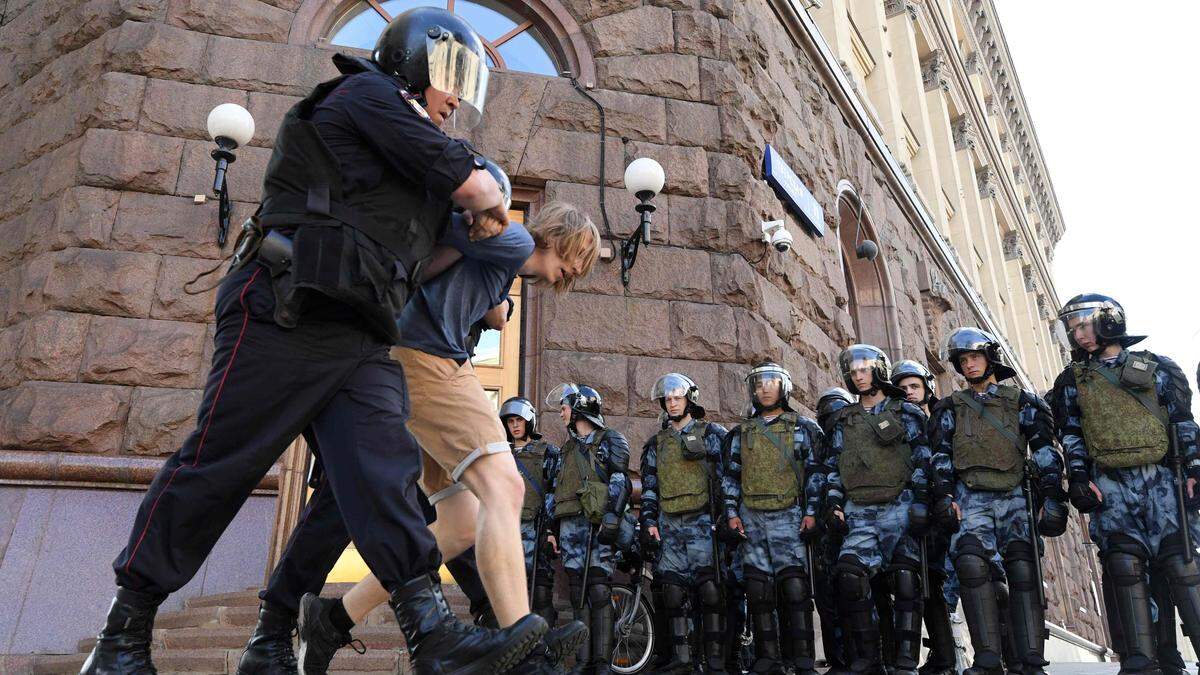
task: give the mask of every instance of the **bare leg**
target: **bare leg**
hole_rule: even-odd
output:
[[[479,500],[475,542],[477,559],[480,573],[500,626],[506,628],[529,613],[524,558],[520,534],[520,513],[524,492],[524,483],[509,452],[479,457],[462,475],[461,480]]]
[[[438,502],[435,507],[439,518],[428,527],[434,535],[443,559],[448,560],[458,556],[474,543],[476,522],[480,504],[476,497],[465,490]],[[371,610],[387,601],[390,596],[373,574],[369,574],[348,591],[342,599],[346,612],[355,625],[360,623]],[[484,575],[485,587],[489,589],[489,598],[493,597]],[[521,617],[519,616],[503,625],[507,626]]]

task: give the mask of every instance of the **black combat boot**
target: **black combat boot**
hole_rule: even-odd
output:
[[[813,623],[813,605],[807,576],[800,572],[795,572],[777,580],[778,592],[780,603],[778,613],[780,623],[781,649],[786,664],[791,668],[794,675],[816,675],[815,664],[815,633]]]
[[[557,624],[558,614],[553,602],[553,585],[536,584],[533,590],[531,601],[531,607],[533,612],[543,617],[551,627]]]
[[[949,609],[945,601],[942,585],[945,580],[935,577],[923,614],[923,621],[929,636],[926,642],[929,651],[925,662],[918,671],[922,675],[956,675],[957,647],[950,619]]]
[[[583,622],[576,620],[572,620],[562,626],[550,629],[545,635],[544,643],[549,653],[549,657],[556,667],[561,668],[568,656],[576,653],[579,648],[587,642],[589,635],[589,630]]]
[[[963,675],[1002,675],[1004,671],[1002,657],[1004,650],[1004,637],[1000,621],[1001,614],[996,587],[992,584],[990,562],[979,555],[971,553],[958,556],[955,564],[961,583],[961,600],[975,654],[972,667],[967,669]]]
[[[690,675],[695,666],[691,650],[688,611],[686,604],[688,592],[683,586],[673,583],[664,583],[662,592],[665,604],[664,609],[668,631],[665,636],[670,654],[670,660],[657,671],[666,675]]]
[[[1155,630],[1151,617],[1151,601],[1145,561],[1137,555],[1123,551],[1113,550],[1105,554],[1104,567],[1113,586],[1113,595],[1122,628],[1124,644],[1120,652],[1122,656],[1120,674],[1125,675],[1145,675],[1162,673],[1156,659]]]
[[[411,667],[416,675],[438,675],[446,673],[465,675],[505,672],[521,662],[537,645],[548,630],[545,620],[534,614],[527,615],[508,628],[491,630],[463,624],[456,619],[443,597],[440,585],[427,575],[422,575],[405,583],[392,593],[389,603],[406,638]]]
[[[606,584],[592,584],[588,588],[589,611],[591,619],[590,631],[591,645],[591,656],[588,669],[591,675],[606,675],[610,674],[613,645],[613,635],[615,611],[611,598],[611,587]]]
[[[844,560],[839,563],[840,571],[838,575],[839,611],[844,626],[843,637],[846,647],[850,672],[874,675],[882,671],[880,631],[873,617],[874,602],[867,570],[856,562]]]
[[[259,616],[255,629],[240,658],[237,671],[237,675],[297,675],[297,661],[293,648],[292,638],[297,626],[297,616],[284,608],[272,606],[264,600],[260,606]]]
[[[700,609],[700,626],[703,646],[699,651],[703,656],[702,671],[706,674],[725,673],[726,654],[725,599],[715,579],[709,578],[701,582],[699,590],[696,595]]]
[[[894,592],[896,657],[893,671],[894,675],[916,675],[920,656],[922,613],[924,608],[922,598],[922,581],[918,572],[908,568],[900,568],[893,573],[892,586]]]
[[[747,604],[749,613],[747,619],[751,624],[754,635],[754,663],[749,670],[756,674],[781,675],[786,672],[781,656],[776,618],[776,599],[774,589],[769,580],[757,577],[746,579]]]
[[[1044,620],[1044,607],[1041,603],[1033,549],[1028,546],[1018,546],[1024,542],[1014,542],[1009,545],[1005,561],[1006,575],[1010,589],[1008,626],[1020,660],[1023,675],[1045,675],[1044,667],[1049,664],[1044,658],[1044,644],[1048,634]]]
[[[297,658],[299,675],[317,675],[324,674],[337,651],[347,645],[355,644],[355,650],[361,653],[365,651],[361,644],[354,641],[350,633],[339,629],[334,625],[330,617],[331,610],[338,603],[336,599],[324,598],[312,593],[306,593],[301,600],[298,622],[298,634],[299,648]]]
[[[153,624],[157,609],[166,597],[119,588],[110,607],[105,625],[92,651],[81,669],[81,675],[155,675],[157,672],[151,660],[150,649]]]

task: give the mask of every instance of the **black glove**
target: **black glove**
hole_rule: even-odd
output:
[[[825,529],[833,536],[839,538],[844,537],[848,532],[848,526],[845,521],[841,505],[830,505],[825,514]],[[842,514],[842,518],[838,518],[834,512]]]
[[[555,535],[554,533],[548,530],[543,534],[542,541],[542,550],[543,554],[547,560],[553,560],[557,559],[558,555],[551,544],[548,538]]]
[[[953,509],[954,499],[949,495],[943,495],[934,502],[932,510],[932,518],[943,531],[952,534],[958,531],[960,527],[960,522]]]
[[[611,545],[616,541],[619,533],[620,525],[620,519],[618,515],[610,512],[605,514],[599,527],[597,533],[596,538],[599,543],[605,545]]]
[[[1066,505],[1058,499],[1050,498],[1045,500],[1042,506],[1042,513],[1038,523],[1039,534],[1046,537],[1057,537],[1063,534],[1067,527],[1069,511]]]
[[[799,535],[802,541],[811,542],[818,540],[822,533],[822,528],[819,520],[813,519],[816,520],[814,525],[807,530],[802,527],[799,531]]]
[[[1069,483],[1068,493],[1070,502],[1080,513],[1090,513],[1099,509],[1102,503],[1101,499],[1097,498],[1091,487],[1090,479],[1085,475],[1073,474]]]
[[[930,514],[928,504],[922,500],[911,502],[908,509],[909,525],[909,533],[915,536],[922,536],[928,532],[930,524]]]
[[[643,528],[640,532],[642,558],[652,563],[657,562],[661,553],[661,541],[650,535],[647,528]]]

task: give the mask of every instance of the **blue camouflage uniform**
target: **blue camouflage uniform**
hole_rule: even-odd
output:
[[[820,506],[824,472],[819,470],[819,455],[825,436],[815,421],[789,412],[783,416],[749,418],[728,435],[726,444],[725,473],[723,480],[724,514],[727,519],[741,518],[746,537],[735,555],[735,565],[744,581],[749,613],[754,625],[756,663],[754,672],[764,672],[784,661],[799,674],[812,671],[815,661],[815,634],[812,615],[813,607],[806,547],[800,536],[801,521],[807,515],[816,516]],[[789,434],[782,432],[787,441],[775,445],[777,457],[768,471],[795,478],[795,501],[781,508],[756,508],[749,503],[754,492],[749,488],[750,472],[743,464],[745,447],[752,425],[765,425],[766,429],[777,428],[780,417],[784,420],[795,419]],[[778,599],[778,634],[775,626]]]
[[[1042,497],[1062,504],[1062,458],[1054,447],[1053,418],[1048,404],[1034,393],[991,382],[982,393],[967,388],[937,402],[929,425],[933,448],[932,469],[934,499],[954,501],[961,509],[961,521],[951,540],[951,557],[961,580],[964,609],[976,654],[975,665],[981,668],[998,668],[1003,657],[1012,662],[1009,668],[1039,673],[1044,661],[1044,610],[1037,589],[1036,567],[1042,544],[1031,544],[1031,526],[1024,490],[1027,447],[1035,485]],[[982,465],[971,449],[984,448],[989,452]],[[1002,625],[1007,622],[1011,649],[1005,650]],[[1008,589],[1007,613],[999,601]],[[973,411],[971,403],[986,412]]]
[[[534,454],[532,450],[539,445],[539,441],[532,441],[519,448],[513,447],[513,454],[525,483],[526,503],[531,505],[535,502],[540,505],[544,513],[549,513],[553,487],[554,468],[558,465],[560,449],[551,443],[541,443],[540,449],[543,453],[539,467],[528,466],[537,462],[522,461]],[[532,573],[534,551],[539,534],[535,528],[537,513],[529,514],[524,508],[520,527],[527,574]],[[538,567],[539,584],[546,583],[553,585],[553,567],[543,554],[539,560]]]
[[[620,432],[612,429],[594,431],[581,441],[585,443],[592,443],[598,434],[604,432],[604,436],[596,449],[592,466],[597,470],[598,478],[607,483],[607,498],[606,511],[610,513],[622,510],[628,499],[630,486],[627,470],[630,455],[628,441]],[[564,569],[571,575],[582,575],[586,561],[587,551],[586,543],[592,526],[582,514],[562,518],[557,515],[557,503],[555,493],[563,467],[569,459],[565,445],[557,454],[549,470],[549,475],[555,477],[554,486],[547,492],[547,512],[551,521],[557,523],[559,535],[558,541]],[[594,540],[591,555],[591,575],[593,579],[611,577],[613,571],[612,562],[613,553],[612,546]]]
[[[1169,580],[1170,592],[1194,648],[1200,648],[1200,571],[1195,560],[1186,561],[1182,544],[1171,451],[1167,451],[1159,461],[1109,463],[1105,468],[1097,458],[1097,449],[1104,447],[1102,436],[1090,440],[1085,430],[1088,426],[1078,378],[1080,373],[1111,377],[1128,397],[1113,398],[1099,418],[1131,419],[1146,411],[1174,430],[1185,479],[1200,478],[1200,450],[1197,443],[1198,429],[1191,412],[1191,392],[1184,374],[1171,359],[1148,352],[1122,349],[1115,358],[1078,360],[1067,367],[1056,381],[1050,398],[1057,420],[1057,433],[1066,458],[1072,501],[1081,511],[1090,512],[1089,535],[1098,546],[1105,573],[1106,595],[1115,601],[1123,645],[1118,646],[1123,668],[1133,673],[1156,668],[1163,653],[1155,638],[1154,619],[1158,607],[1150,599],[1147,578],[1151,564]],[[1123,374],[1134,367],[1154,375],[1144,386],[1126,385]],[[1188,505],[1192,549],[1200,538],[1200,529],[1194,501]],[[1089,481],[1099,489],[1102,499],[1098,504],[1090,496]],[[1116,410],[1124,404],[1138,414]]]
[[[894,595],[895,654],[887,654],[887,663],[895,663],[900,672],[914,672],[919,654],[921,634],[920,547],[909,529],[910,508],[917,496],[928,494],[928,475],[931,452],[926,433],[927,418],[920,406],[898,399],[887,398],[866,410],[860,403],[841,409],[833,416],[824,459],[829,507],[843,510],[846,529],[837,565],[840,612],[850,630],[844,637],[852,668],[869,671],[877,666],[880,650],[880,625],[871,588],[871,578],[883,571],[891,572],[890,589]],[[857,500],[848,484],[859,485],[859,476],[869,473],[865,464],[849,465],[841,461],[854,449],[847,446],[848,423],[859,424],[857,417],[868,422],[879,444],[907,465],[906,475],[892,477],[892,489],[880,492],[872,488],[870,499]]]

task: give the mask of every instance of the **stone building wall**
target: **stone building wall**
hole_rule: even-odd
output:
[[[623,167],[636,156],[654,156],[668,171],[650,238],[625,290],[615,262],[603,263],[567,296],[529,290],[524,357],[527,396],[539,397],[560,381],[585,381],[599,388],[611,423],[629,436],[636,453],[656,425],[657,409],[647,397],[656,376],[673,369],[695,378],[713,418],[731,423],[746,403],[743,375],[755,361],[779,360],[792,372],[798,406],[808,412],[821,390],[834,384],[837,351],[856,339],[840,257],[837,185],[849,180],[871,215],[890,287],[903,355],[920,359],[939,350],[948,328],[977,322],[969,301],[954,290],[864,139],[831,94],[820,64],[794,41],[768,0],[564,0],[596,61],[596,95],[608,114],[607,164],[600,176],[596,111],[563,80],[518,73],[494,73],[485,123],[470,135],[479,148],[509,170],[514,182],[587,207],[600,224],[596,185],[603,180],[613,232],[622,237],[634,228],[633,200],[620,187]],[[210,108],[225,101],[246,105],[257,121],[255,138],[230,169],[235,227],[253,207],[278,122],[286,108],[319,81],[335,74],[326,48],[290,43],[308,0],[7,0],[0,8],[0,295],[0,481],[88,487],[62,496],[68,501],[118,488],[138,488],[190,429],[210,356],[212,293],[186,296],[180,286],[222,256],[215,243],[215,200],[196,206],[191,196],[209,192],[213,168],[204,122]],[[787,255],[764,251],[759,222],[786,214],[759,174],[764,143],[779,150],[825,209],[827,236],[811,237],[788,216],[795,249]],[[1064,566],[1050,571],[1052,615],[1088,639],[1105,642],[1097,616],[1071,609],[1091,606],[1089,589],[1076,572],[1088,555],[1075,528],[1070,539],[1052,544]],[[104,532],[78,536],[63,551],[94,547],[84,560],[63,559],[64,569],[94,569],[122,545],[130,509]],[[93,629],[110,589],[106,586],[77,604],[71,640]],[[270,537],[269,508],[234,525],[234,538]],[[0,529],[0,552],[16,534],[21,500],[12,495]],[[5,634],[7,640],[30,627],[28,621]]]

